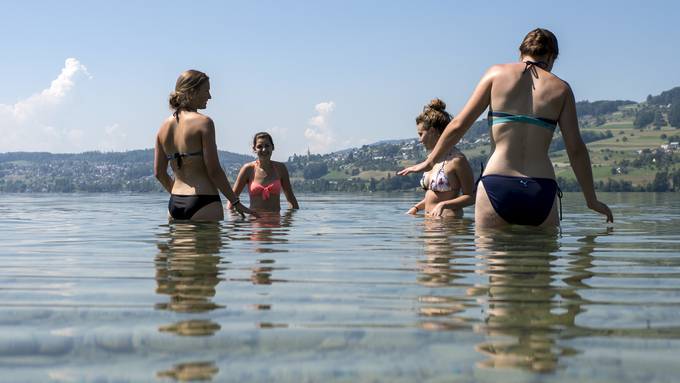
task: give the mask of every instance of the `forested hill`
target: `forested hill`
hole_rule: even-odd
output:
[[[583,140],[588,144],[597,188],[604,191],[680,191],[680,147],[680,86],[651,96],[641,103],[623,100],[579,101],[576,106]],[[0,192],[138,192],[161,191],[161,187],[153,176],[153,149],[113,153],[88,152],[77,154],[26,153],[0,153]],[[413,190],[418,186],[419,175],[395,177],[396,171],[423,159],[426,153],[415,137],[415,126],[414,137],[400,140],[388,140],[322,155],[310,153],[290,157],[287,163],[295,189],[301,191],[348,191]],[[476,175],[490,153],[489,129],[486,120],[480,120],[473,125],[458,146],[468,157]],[[560,185],[564,191],[579,190],[571,169],[562,138],[558,130],[551,146],[550,153]],[[243,163],[252,160],[251,156],[220,151],[220,161],[232,181]]]
[[[154,149],[145,149],[122,152],[87,152],[75,154],[60,154],[41,152],[22,152],[0,153],[0,192],[120,192],[124,191],[137,192],[162,191],[160,185],[153,175]],[[252,160],[253,157],[224,151],[218,151],[220,162],[225,171],[235,174],[243,163]]]

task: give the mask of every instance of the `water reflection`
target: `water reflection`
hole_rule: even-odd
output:
[[[159,251],[155,259],[156,278],[157,284],[156,293],[170,296],[170,301],[156,304],[154,308],[182,313],[204,313],[224,307],[212,301],[216,293],[216,288],[220,281],[222,272],[220,252],[225,246],[220,223],[171,223],[164,226],[165,230],[157,237],[157,247]],[[211,380],[219,371],[213,361],[178,363],[168,370],[156,372],[158,378],[169,378],[179,381]],[[180,336],[212,336],[221,329],[220,325],[207,318],[195,318],[159,326],[159,331]]]
[[[262,329],[285,328],[289,326],[285,323],[271,322],[267,320],[276,316],[272,303],[271,292],[275,288],[271,285],[287,282],[287,280],[274,276],[277,271],[287,270],[288,267],[278,266],[280,256],[288,252],[289,236],[297,210],[287,210],[282,213],[278,212],[261,212],[259,218],[252,220],[238,222],[234,228],[235,233],[231,237],[234,241],[239,241],[239,245],[246,244],[247,251],[242,254],[249,264],[245,270],[250,274],[246,277],[229,278],[229,282],[248,282],[257,286],[255,295],[257,300],[248,304],[249,308],[259,312],[255,327]]]
[[[288,209],[282,216],[279,212],[271,213],[261,213],[261,217],[256,220],[251,221],[250,234],[249,238],[254,245],[254,252],[257,254],[266,254],[256,258],[255,265],[251,267],[251,273],[250,280],[253,284],[262,285],[270,285],[275,282],[285,282],[285,280],[272,278],[272,275],[275,270],[285,270],[286,268],[275,266],[276,262],[274,255],[277,253],[284,253],[289,251],[281,246],[289,242],[287,236],[292,225],[294,210]],[[267,305],[266,310],[272,308]]]
[[[488,276],[487,304],[488,308],[482,329],[489,337],[487,342],[477,345],[476,350],[486,355],[488,359],[480,363],[480,367],[513,367],[538,372],[550,372],[558,368],[561,357],[577,354],[578,350],[560,345],[561,334],[566,330],[574,328],[576,316],[583,311],[582,306],[584,302],[577,292],[593,274],[589,270],[593,267],[592,260],[594,237],[608,233],[589,235],[577,241],[583,246],[570,253],[568,276],[560,275],[554,265],[558,260],[556,253],[560,250],[557,233],[545,232],[531,228],[514,227],[502,230],[478,230],[476,240],[477,249],[486,260],[485,272]]]
[[[157,378],[170,378],[178,381],[185,382],[192,381],[211,380],[219,371],[218,367],[216,366],[214,362],[188,362],[174,365],[171,369],[164,371],[157,372]]]
[[[172,223],[167,225],[167,232],[159,235],[157,246],[159,250],[155,260],[157,288],[156,293],[170,296],[169,302],[158,303],[154,305],[156,309],[185,313],[202,313],[224,307],[212,302],[222,273],[220,252],[224,246],[220,223]],[[212,335],[220,329],[220,325],[208,319],[192,319],[168,325],[160,326],[159,331],[172,333],[185,336],[199,336]]]
[[[424,258],[417,261],[419,284],[433,289],[430,293],[419,297],[420,306],[418,314],[422,319],[419,323],[422,328],[429,330],[445,330],[469,326],[459,314],[464,311],[469,304],[466,297],[452,294],[450,289],[441,290],[437,289],[455,286],[464,275],[474,271],[469,267],[467,257],[464,253],[464,245],[467,240],[466,236],[471,237],[473,233],[473,221],[465,219],[449,218],[432,218],[426,217],[423,221],[423,240]],[[438,292],[448,291],[444,294]]]

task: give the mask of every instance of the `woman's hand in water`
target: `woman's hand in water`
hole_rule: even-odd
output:
[[[232,208],[238,212],[241,216],[243,218],[245,218],[245,214],[248,214],[253,216],[257,218],[261,217],[258,213],[246,207],[242,204],[237,202],[236,206],[232,205]]]
[[[427,171],[431,169],[432,168],[432,164],[428,163],[430,162],[426,160],[420,163],[404,169],[398,172],[397,174],[403,176],[407,175],[411,173],[417,173]]]
[[[434,208],[434,209],[427,214],[434,217],[438,217],[442,216],[445,206],[442,202],[436,204]]]
[[[609,207],[605,204],[597,200],[593,201],[595,202],[589,203],[588,202],[588,207],[593,210],[601,214],[605,215],[607,220],[605,221],[608,223],[613,223],[613,215]]]
[[[418,209],[414,206],[410,208],[406,213],[407,214],[412,215],[416,215],[418,211]]]

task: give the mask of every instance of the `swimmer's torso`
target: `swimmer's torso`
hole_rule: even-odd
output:
[[[182,111],[180,115],[179,124],[174,117],[170,117],[163,123],[158,134],[159,141],[167,156],[171,156],[177,153],[202,153],[202,128],[207,118],[199,113]],[[199,195],[218,194],[218,191],[208,175],[202,154],[181,157],[181,167],[177,158],[169,161],[174,174],[175,181],[172,190],[172,194],[185,195]]]
[[[526,67],[525,63],[502,64],[494,79],[491,94],[490,110],[553,120],[558,120],[565,101],[568,85],[553,74],[536,67],[524,71]],[[530,123],[515,121],[492,125],[490,134],[494,149],[486,167],[485,174],[499,174],[503,175],[554,178],[554,171],[548,155],[548,150],[554,134],[552,130]]]

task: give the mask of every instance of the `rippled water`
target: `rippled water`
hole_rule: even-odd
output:
[[[608,229],[601,218],[585,210],[579,194],[566,194],[563,227],[558,234],[521,228],[475,233],[472,220],[423,219],[402,214],[417,197],[409,193],[377,195],[300,195],[302,210],[253,221],[235,219],[216,224],[168,224],[165,218],[166,195],[0,195],[0,382],[185,381],[189,380],[317,382],[327,381],[452,382],[676,382],[680,374],[680,196],[673,194],[601,194],[615,212],[617,223]]]

